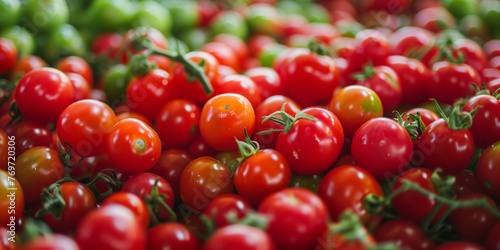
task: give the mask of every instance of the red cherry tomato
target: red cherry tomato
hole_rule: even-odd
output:
[[[69,236],[61,234],[50,234],[52,235],[40,236],[30,240],[28,244],[24,245],[22,249],[29,250],[40,250],[57,249],[74,250],[78,250],[82,249],[77,243],[74,239]]]
[[[371,76],[366,76],[367,78],[359,81],[355,84],[367,87],[371,89],[377,94],[380,99],[382,103],[383,109],[386,112],[390,112],[399,106],[402,98],[402,94],[401,85],[399,78],[395,71],[391,68],[386,66],[378,66],[372,69],[374,71]]]
[[[471,112],[478,107],[478,109],[472,120],[472,125],[469,130],[473,137],[476,146],[484,149],[496,142],[500,141],[500,100],[490,95],[479,95],[470,98],[464,105],[463,110],[467,112]]]
[[[208,206],[204,209],[203,213],[207,218],[212,219],[218,229],[232,224],[230,220],[228,219],[229,213],[235,213],[237,219],[243,219],[248,213],[253,211],[253,208],[249,201],[239,195],[231,194],[223,194],[218,196],[209,202]]]
[[[10,75],[10,79],[14,79],[19,76],[29,72],[29,71],[47,66],[47,65],[44,60],[36,56],[32,55],[27,55],[27,56],[20,58],[17,62],[14,69],[12,71]]]
[[[241,62],[237,56],[235,51],[229,47],[224,43],[218,42],[209,42],[201,47],[201,51],[208,53],[215,57],[217,60],[221,65],[225,65],[233,69],[237,72],[241,70]]]
[[[397,74],[400,81],[401,87],[401,99],[402,103],[411,104],[417,104],[421,103],[425,101],[427,96],[424,86],[426,82],[431,81],[431,75],[429,69],[421,61],[414,59],[396,55],[388,57],[388,66],[392,68]]]
[[[177,223],[164,223],[156,226],[148,230],[147,234],[148,250],[165,249],[172,249],[195,250],[200,250],[200,243],[196,236],[185,226],[181,224]]]
[[[435,245],[432,239],[426,236],[420,227],[416,224],[411,221],[403,219],[392,219],[394,220],[389,220],[379,225],[373,234],[377,242],[382,243],[387,242],[392,242],[398,247],[402,249],[418,249],[422,250],[429,249],[434,249]]]
[[[259,86],[255,84],[255,82],[248,77],[243,75],[229,75],[222,78],[217,84],[215,91],[215,95],[218,95],[228,93],[240,94],[248,99],[252,105],[252,107],[256,107],[262,101]]]
[[[70,80],[74,91],[73,95],[73,99],[72,101],[74,102],[85,99],[90,99],[91,97],[91,88],[87,81],[80,75],[75,73],[66,73],[66,74]]]
[[[123,42],[123,36],[118,33],[103,33],[96,37],[92,44],[91,50],[95,55],[107,57],[111,59],[115,59],[120,49]]]
[[[181,148],[186,146],[199,135],[199,125],[201,110],[197,104],[191,101],[184,99],[174,99],[165,103],[160,109],[157,115],[155,123],[155,129],[163,143],[163,146]]]
[[[488,194],[497,199],[500,199],[500,169],[497,167],[500,162],[500,142],[498,142],[485,149],[481,155],[477,164],[477,177],[479,181],[479,184],[484,191]]]
[[[12,71],[16,65],[18,53],[17,49],[13,42],[6,38],[0,38],[0,76],[6,75]]]
[[[250,69],[244,74],[251,79],[256,85],[260,91],[259,90],[262,101],[269,97],[275,95],[283,95],[284,93],[283,86],[280,78],[278,74],[271,68],[259,67]]]
[[[218,230],[204,243],[203,250],[227,250],[234,249],[235,245],[239,250],[275,250],[276,248],[272,238],[266,232],[259,228],[253,227],[246,225],[236,225],[238,224],[225,227]]]
[[[93,86],[94,82],[93,72],[90,66],[85,60],[80,57],[75,56],[71,56],[65,58],[58,62],[57,66],[55,67],[64,73],[75,73],[81,75],[86,81],[89,86]]]
[[[105,198],[101,204],[101,208],[106,206],[121,205],[126,207],[132,211],[137,219],[138,219],[143,228],[148,228],[150,220],[149,216],[149,212],[147,207],[143,200],[135,194],[127,192],[116,192]]]

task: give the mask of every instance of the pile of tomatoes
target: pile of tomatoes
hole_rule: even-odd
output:
[[[281,0],[218,1],[48,0],[0,0],[0,217],[0,249],[130,250],[152,249],[243,249],[247,250],[296,249],[500,249],[500,39],[500,0],[361,0],[357,1],[337,0],[303,1]]]

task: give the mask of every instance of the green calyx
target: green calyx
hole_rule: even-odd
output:
[[[146,75],[152,70],[156,68],[156,64],[153,63],[148,61],[148,56],[151,54],[148,53],[144,54],[140,54],[131,56],[130,59],[129,65],[130,71],[134,76],[141,77]]]
[[[307,46],[310,51],[316,54],[323,56],[330,56],[330,54],[327,48],[323,45],[319,43],[318,42],[316,39],[311,39],[308,43],[308,45]]]
[[[403,116],[407,114],[405,113],[400,114],[400,113],[396,110],[392,112],[395,113],[397,117],[394,120],[396,121],[406,129],[410,136],[412,140],[417,138],[420,134],[422,134],[425,129],[425,125],[422,120],[420,114],[420,112],[417,112],[417,115],[412,114],[408,114],[407,119],[403,121]]]
[[[35,217],[37,218],[44,215],[49,214],[53,214],[55,218],[59,220],[61,218],[62,212],[66,204],[61,192],[60,185],[54,185],[49,188],[52,190],[46,189],[43,190],[41,195],[43,207],[38,211],[36,212]]]
[[[150,215],[151,221],[153,225],[157,225],[162,222],[160,217],[161,209],[163,209],[167,212],[168,216],[168,221],[173,222],[177,221],[177,216],[170,206],[163,200],[169,198],[167,194],[160,194],[158,190],[158,184],[159,178],[157,178],[154,184],[150,194],[145,198],[145,202],[147,206]]]
[[[268,120],[275,122],[284,126],[284,128],[282,129],[269,130],[260,132],[258,134],[262,135],[269,134],[275,132],[285,132],[285,133],[289,132],[292,126],[297,120],[302,119],[306,119],[314,121],[317,119],[315,117],[308,114],[302,112],[298,112],[294,117],[285,112],[285,107],[286,103],[282,106],[281,110],[274,112],[271,114],[267,116],[265,116],[262,122],[263,123]],[[278,117],[277,116],[282,116],[280,117],[282,118]]]
[[[234,163],[229,169],[231,173],[231,176],[233,176],[236,169],[241,163],[250,157],[258,153],[260,149],[259,144],[256,142],[251,140],[247,133],[246,128],[244,130],[245,137],[245,141],[242,141],[238,140],[235,136],[235,140],[238,146],[239,152],[240,150],[241,157],[237,158]]]
[[[453,106],[451,111],[448,117],[441,108],[438,103],[434,98],[430,100],[434,103],[438,113],[446,122],[451,130],[462,130],[469,129],[472,125],[472,119],[473,115],[477,112],[478,108],[477,108],[470,112],[471,113],[462,111],[464,103],[463,100],[458,102]]]
[[[359,81],[362,81],[367,80],[371,78],[377,73],[375,68],[374,67],[371,62],[364,66],[362,71],[359,72],[352,75],[352,79]]]

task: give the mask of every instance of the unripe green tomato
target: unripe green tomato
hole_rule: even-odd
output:
[[[209,36],[205,30],[199,28],[195,28],[195,29],[188,30],[180,34],[179,37],[187,46],[191,51],[195,50],[199,50],[202,46],[208,42],[209,38]]]
[[[169,0],[163,2],[166,6],[171,14],[173,23],[172,31],[175,33],[180,33],[186,30],[192,29],[198,24],[200,17],[197,8],[196,2],[192,1]]]
[[[275,43],[277,44],[270,44],[265,46],[259,56],[259,60],[262,66],[265,67],[272,67],[274,62],[276,58],[280,53],[286,49],[286,46],[281,44]]]
[[[53,29],[48,35],[41,47],[40,54],[47,62],[52,63],[56,62],[59,59],[72,55],[81,57],[85,55],[86,51],[86,46],[84,40],[80,34],[72,25],[68,24],[63,24],[57,28]]]
[[[0,0],[0,29],[6,28],[11,26],[17,24],[20,18],[21,12],[21,5],[20,0]]]
[[[12,41],[15,45],[18,51],[18,56],[21,57],[28,55],[33,54],[35,47],[35,41],[33,35],[29,31],[22,27],[18,26],[13,26],[6,29],[0,34],[0,37],[5,37]]]
[[[248,33],[248,28],[245,21],[241,15],[235,11],[231,11],[227,10],[220,13],[215,17],[210,26],[210,30],[212,37],[223,33],[235,35],[244,40],[246,40]]]
[[[271,5],[265,4],[254,4],[247,7],[246,12],[246,18],[248,25],[252,31],[252,32],[270,35],[276,34],[279,27],[280,20],[281,18],[279,13],[275,7]]]
[[[305,14],[304,10],[301,5],[294,1],[289,0],[285,0],[283,1],[279,1],[276,6],[278,11],[283,15],[294,15],[296,14],[304,16]]]
[[[106,95],[107,101],[112,107],[117,105],[119,103],[126,101],[126,90],[129,83],[132,78],[127,65],[117,64],[110,68],[103,78],[103,89]]]
[[[33,34],[37,34],[39,32],[49,32],[55,29],[68,21],[69,15],[68,7],[65,0],[28,0],[23,6],[23,18],[20,23],[23,27],[27,27]]]
[[[172,28],[173,22],[171,15],[168,9],[159,3],[154,1],[144,1],[139,3],[139,10],[136,15],[133,22],[135,24],[138,26],[146,26],[154,28],[158,30],[162,33],[167,36],[170,34]]]
[[[87,11],[87,24],[91,27],[96,27],[102,30],[114,30],[128,26],[130,24],[137,12],[137,3],[133,2],[129,0],[94,0],[91,5]]]
[[[309,4],[305,9],[305,17],[311,22],[329,23],[330,21],[330,14],[326,8],[318,4]]]
[[[468,15],[470,15],[477,14],[478,10],[477,5],[478,4],[476,0],[444,0],[443,2],[445,7],[451,14],[460,19]]]
[[[483,1],[480,6],[480,15],[488,28],[491,35],[495,36],[500,33],[500,27],[499,23],[500,17],[500,1]]]

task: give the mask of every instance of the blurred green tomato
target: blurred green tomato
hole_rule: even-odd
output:
[[[301,5],[294,1],[286,0],[284,1],[279,1],[277,4],[277,10],[283,15],[289,15],[293,14],[304,15],[304,10]]]
[[[265,67],[272,67],[274,62],[276,58],[280,53],[286,49],[286,46],[281,44],[276,43],[274,44],[270,44],[265,46],[259,56],[259,60],[262,66]]]
[[[80,34],[73,26],[68,24],[64,24],[52,30],[48,35],[45,41],[41,47],[41,51],[39,51],[41,55],[47,62],[52,63],[56,62],[58,59],[72,55],[77,56],[84,56],[86,51],[86,46],[83,39]]]
[[[330,15],[327,9],[324,7],[318,4],[310,4],[305,6],[305,17],[311,22],[329,23],[330,21]]]
[[[234,11],[227,10],[222,12],[221,12],[215,17],[210,26],[210,31],[212,36],[215,36],[219,34],[225,33],[234,35],[244,40],[248,37],[248,28],[244,19],[239,13]]]
[[[22,57],[28,55],[33,54],[35,47],[35,41],[33,35],[27,30],[26,29],[19,26],[13,26],[9,28],[4,30],[0,35],[0,37],[4,37],[7,38],[13,42],[17,48],[19,57]]]
[[[172,17],[173,23],[172,31],[175,33],[180,33],[186,30],[189,30],[193,28],[197,25],[200,18],[197,8],[196,2],[192,1],[170,0],[166,0],[168,1],[163,1],[164,5],[168,8]]]
[[[109,104],[113,107],[122,102],[126,101],[126,91],[128,84],[132,78],[129,69],[127,65],[117,64],[110,68],[108,72],[105,74],[103,82],[103,89],[106,95],[107,100]]]
[[[0,29],[6,28],[16,24],[19,20],[21,12],[21,4],[19,0],[0,0]]]
[[[208,42],[209,37],[206,31],[202,29],[198,28],[188,30],[180,34],[179,37],[181,41],[185,43],[189,49],[190,50],[199,50],[204,44]]]
[[[249,26],[252,32],[270,35],[276,34],[279,27],[280,19],[281,18],[279,13],[275,7],[271,5],[265,4],[254,4],[247,7],[246,12],[246,19]]]
[[[67,4],[65,0],[28,0],[23,6],[23,15],[24,17],[21,21],[22,26],[28,28],[32,33],[36,35],[39,31],[44,32],[49,32],[55,29],[68,21],[69,13]]]
[[[167,36],[171,33],[172,25],[173,21],[169,11],[169,10],[159,3],[154,1],[144,1],[139,3],[139,10],[136,15],[133,22],[138,26],[145,26],[154,28],[158,30],[162,33]]]
[[[476,14],[478,11],[477,4],[478,6],[478,1],[474,0],[443,0],[444,6],[451,14],[460,19],[468,15]]]
[[[88,23],[91,27],[95,27],[102,30],[114,30],[128,26],[133,19],[137,12],[137,8],[136,3],[129,0],[94,0],[89,8],[87,12]]]

